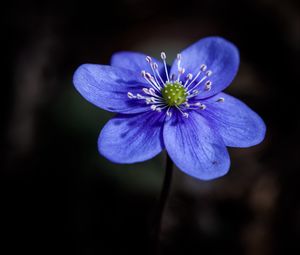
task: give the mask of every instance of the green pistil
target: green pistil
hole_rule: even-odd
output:
[[[162,95],[166,102],[169,106],[181,105],[183,103],[187,101],[186,98],[187,94],[185,88],[179,82],[175,81],[176,82],[168,82],[166,83],[164,88],[161,91]]]

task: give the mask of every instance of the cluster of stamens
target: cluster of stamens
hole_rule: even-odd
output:
[[[187,110],[192,109],[198,109],[205,110],[207,106],[200,102],[197,102],[189,103],[189,100],[195,97],[200,93],[212,90],[212,83],[209,78],[212,74],[212,70],[207,70],[207,66],[205,64],[201,64],[196,75],[189,73],[184,77],[182,78],[185,72],[185,68],[181,67],[181,55],[177,53],[177,67],[178,73],[169,75],[166,60],[166,55],[163,51],[161,54],[161,58],[163,62],[166,79],[164,81],[158,69],[158,64],[154,62],[150,56],[146,56],[146,60],[149,64],[152,70],[152,74],[143,70],[141,73],[143,77],[151,86],[150,88],[143,88],[142,90],[143,94],[137,94],[135,95],[130,92],[126,93],[130,99],[144,100],[146,104],[149,104],[151,109],[158,112],[165,110],[168,116],[172,116],[172,109],[176,108],[186,119],[189,115]],[[224,102],[224,98],[219,98],[216,102]],[[198,89],[203,85],[202,90]]]

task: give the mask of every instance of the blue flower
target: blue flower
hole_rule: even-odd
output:
[[[129,52],[120,52],[113,55],[111,61],[111,65],[83,64],[76,70],[73,80],[75,87],[84,98],[98,107],[118,114],[105,125],[100,134],[98,141],[99,152],[108,159],[117,163],[131,163],[145,161],[155,156],[165,149],[178,168],[187,174],[196,178],[204,180],[212,179],[222,176],[228,172],[230,164],[230,160],[226,146],[233,147],[249,147],[259,143],[264,139],[266,127],[261,118],[247,106],[236,98],[222,92],[233,80],[238,70],[239,62],[239,54],[237,48],[231,43],[221,37],[207,37],[195,43],[178,54],[171,67],[166,64],[166,54],[161,52],[161,61],[139,53]]]

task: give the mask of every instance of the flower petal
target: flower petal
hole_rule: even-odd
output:
[[[118,52],[113,55],[111,59],[111,65],[117,67],[125,68],[140,73],[144,70],[152,75],[153,73],[149,63],[146,60],[147,55],[141,53],[124,51],[122,52]],[[156,59],[151,57],[153,63],[155,62],[158,66],[158,70],[161,75],[164,76],[164,65],[160,61]]]
[[[204,80],[197,88],[203,92],[199,94],[198,98],[206,98],[212,96],[225,89],[231,83],[235,76],[238,70],[239,62],[239,53],[237,48],[233,44],[226,40],[220,37],[209,37],[202,39],[192,45],[181,52],[181,67],[185,68],[185,73],[191,73],[195,76],[200,70],[200,66],[204,63],[207,67],[206,71],[211,70],[213,74],[208,78],[212,83],[211,90],[204,90],[204,84],[208,79]],[[177,63],[176,59],[172,66],[171,70],[171,74],[177,74]],[[198,80],[203,79],[203,75],[201,74],[194,84],[195,86]]]
[[[195,111],[190,111],[189,117],[185,119],[180,114],[174,114],[165,124],[163,132],[165,146],[167,151],[174,162],[183,172],[199,179],[206,180],[213,179],[222,176],[228,172],[230,164],[229,155],[221,137],[210,127],[208,122],[198,113]]]
[[[246,105],[242,102],[235,98],[224,93],[219,93],[219,94],[211,98],[201,101],[208,107],[202,113],[205,118],[212,122],[222,137],[226,145],[226,146],[237,147],[247,147],[255,145],[261,142],[265,138],[266,127],[262,119],[253,111]],[[216,102],[220,98],[224,98],[224,102]]]
[[[112,119],[105,125],[100,134],[98,141],[98,148],[100,153],[111,161],[118,163],[133,163],[147,160],[155,156],[160,153],[164,146],[163,144],[162,133],[164,119],[164,115],[157,112],[150,111],[144,113],[132,115],[118,115]]]
[[[134,113],[143,112],[149,109],[143,100],[129,99],[127,95],[127,91],[134,94],[141,93],[143,87],[149,87],[149,85],[145,83],[145,81],[140,75],[132,71],[120,68],[102,65],[90,64],[82,64],[76,71],[73,78],[73,82],[76,88],[83,97],[95,105],[101,108],[112,112],[127,113]]]

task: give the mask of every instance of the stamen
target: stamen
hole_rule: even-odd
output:
[[[175,107],[180,111],[183,116],[183,117],[188,118],[189,114],[185,112],[184,112],[180,109],[181,108],[176,105]]]
[[[204,77],[191,89],[189,91],[196,88],[197,87],[206,79],[210,76],[212,75],[212,71],[210,70],[208,71],[207,71]],[[210,90],[211,89],[211,85],[212,85],[211,81],[209,81],[208,80],[206,84],[209,82],[210,86],[209,84],[208,87],[206,86],[206,90]]]
[[[206,109],[206,105],[202,104],[201,104],[199,108],[202,110],[205,110]]]
[[[166,113],[167,115],[167,116],[171,117],[172,116],[172,112],[170,110],[171,107],[169,106]]]
[[[180,67],[178,69],[178,74],[179,72],[177,80],[179,82],[180,81],[180,77],[183,73],[184,75],[185,69]]]
[[[157,108],[157,106],[156,105],[151,105],[150,109],[151,108],[154,112]]]
[[[156,95],[155,92],[156,91],[152,88],[149,88],[149,91],[150,95]]]
[[[177,63],[178,71],[181,67],[180,68],[181,61],[181,54],[177,54]]]
[[[154,69],[162,84],[163,86],[165,82],[163,80],[158,70],[158,67],[157,63],[153,63],[153,69]]]
[[[146,60],[149,64],[152,62],[152,58],[149,56],[148,57],[147,55]]]
[[[137,98],[130,92],[127,93],[128,98],[132,99],[135,98]]]
[[[166,59],[166,54],[163,52],[161,52],[161,58],[163,61],[166,75],[168,82],[169,80],[170,82],[167,68]]]
[[[208,67],[204,64],[203,63],[200,67],[201,72],[202,71],[205,71],[207,68]]]
[[[186,98],[188,99],[196,96],[201,92],[199,90],[195,90],[191,93],[193,94],[189,94],[189,93],[188,91],[188,96]]]
[[[157,63],[153,62],[155,63],[152,64],[154,69],[156,70],[158,67]]]
[[[205,89],[206,91],[210,91],[212,86],[212,82],[211,81],[207,81],[205,84]]]
[[[184,104],[188,109],[191,105],[189,103],[185,102]]]
[[[167,108],[165,107],[169,107],[168,106],[164,104],[163,107],[158,107],[157,106],[156,111],[161,112],[161,110]]]
[[[162,87],[160,85],[159,81],[157,80],[156,73],[159,73],[155,71],[158,67],[158,65],[154,62],[153,64],[152,59],[150,56],[148,56],[145,58],[146,60],[149,64],[152,70],[154,76],[155,82],[157,86],[159,89],[159,91]],[[148,78],[151,82],[151,78],[149,77]],[[163,80],[162,83],[163,84],[164,84]]]
[[[211,76],[213,72],[210,70],[209,69],[206,73],[206,76],[209,77]]]
[[[161,96],[156,94],[154,89],[152,88],[149,89],[149,94],[154,97],[158,99],[156,100],[163,100],[163,96],[162,98]]]
[[[184,86],[185,88],[187,84],[193,77],[193,76],[190,72],[186,77],[186,80],[184,84]]]
[[[187,76],[187,79],[190,80],[191,80],[193,76],[190,72]]]
[[[216,102],[224,102],[225,100],[225,98],[221,97],[219,99],[218,98]]]
[[[147,98],[146,100],[146,104],[150,104],[153,103],[151,99],[152,98]]]
[[[150,65],[153,73],[154,74],[154,78],[157,85],[159,89],[159,91],[162,87],[160,85],[159,81],[157,79],[156,75],[156,71],[155,71],[158,67],[159,66],[155,63],[151,63]]]
[[[146,97],[146,102],[147,104],[151,104],[159,102],[160,101],[158,101],[153,97],[148,97],[147,99]]]
[[[150,73],[143,71],[142,70],[142,75],[155,90],[157,90],[157,92],[160,92],[160,89],[156,83],[154,79],[151,75]]]
[[[190,92],[193,88],[194,89],[200,85],[207,77],[208,76],[204,76],[195,86],[192,86],[194,87],[189,90]]]
[[[148,88],[144,88],[142,89],[144,93],[149,95],[150,93]],[[128,93],[130,93],[129,91]]]
[[[201,106],[201,103],[199,102],[195,102],[197,103],[189,104],[189,108],[191,106],[196,106],[197,107]]]
[[[188,88],[192,85],[202,72],[206,70],[207,66],[203,64],[200,66],[200,71],[198,72],[194,78],[186,87],[187,88]]]
[[[190,104],[186,103],[184,105],[185,107],[192,110],[195,110],[200,108],[201,109],[202,104],[199,102],[197,102],[195,103]]]

